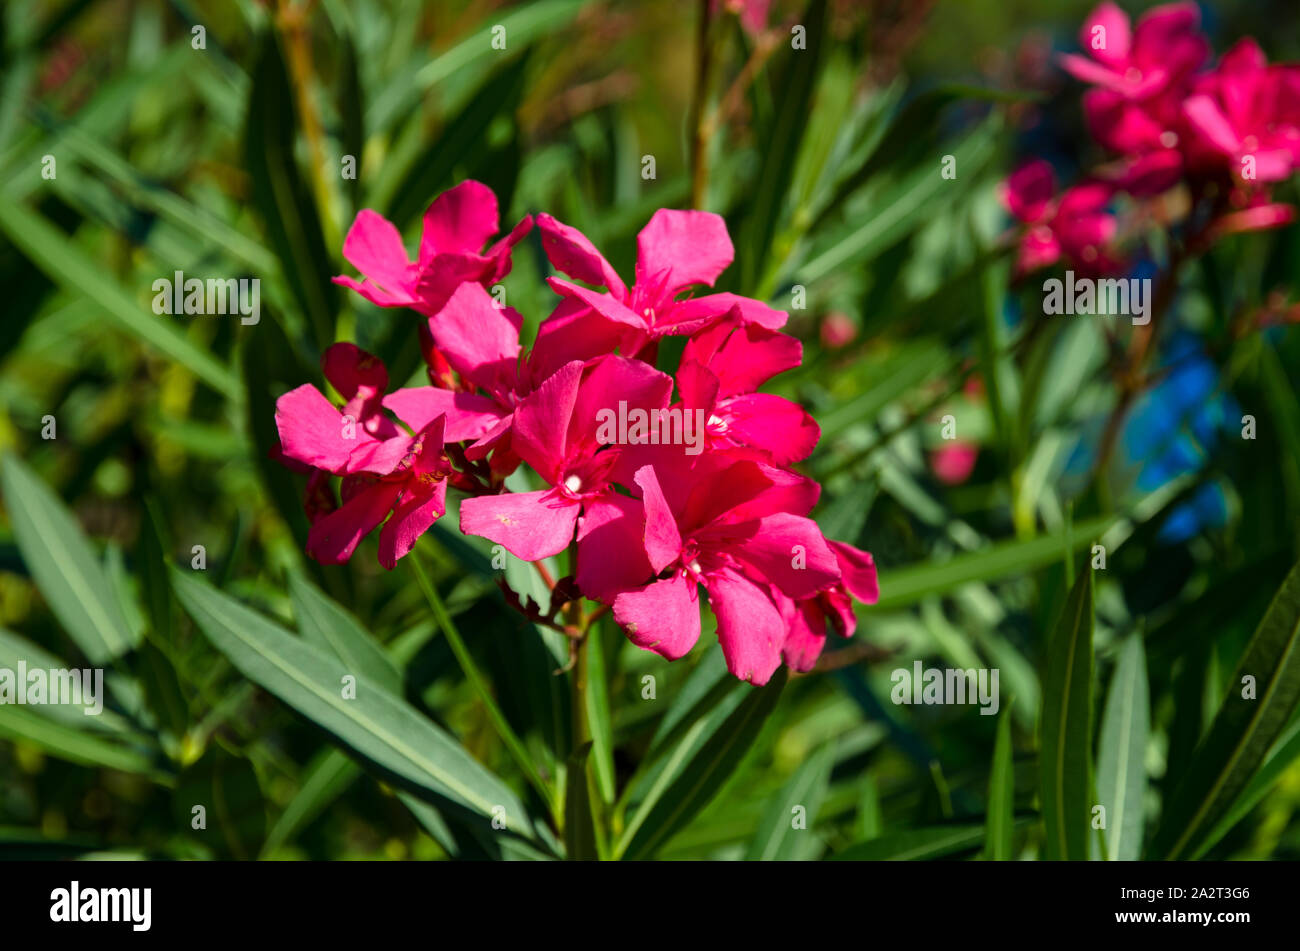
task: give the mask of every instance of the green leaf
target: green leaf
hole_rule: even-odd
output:
[[[450,183],[455,169],[463,163],[468,163],[472,155],[485,153],[488,127],[499,114],[512,120],[524,89],[529,51],[525,51],[500,69],[446,126],[436,140],[394,190],[390,218],[400,229],[420,215],[433,197]]]
[[[1266,761],[1252,779],[1235,804],[1206,837],[1197,852],[1197,858],[1221,839],[1231,828],[1248,815],[1278,780],[1300,757],[1300,720],[1296,720],[1278,740]]]
[[[239,399],[240,389],[237,378],[225,365],[194,343],[167,317],[153,314],[146,303],[136,300],[113,280],[70,239],[40,215],[13,201],[0,200],[0,229],[33,264],[53,281],[72,293],[81,295],[95,302],[103,313],[145,344],[189,370],[219,392],[234,399]]]
[[[615,782],[613,756],[613,730],[609,703],[605,653],[602,644],[603,634],[598,623],[589,627],[587,635],[587,688],[585,692],[588,723],[592,738],[591,765],[602,802],[612,804],[615,796]]]
[[[595,828],[592,810],[593,800],[588,765],[592,744],[588,742],[575,750],[568,760],[564,831],[566,854],[572,860],[595,860],[598,856]]]
[[[959,171],[958,182],[944,181],[935,166],[923,166],[904,178],[870,186],[879,190],[871,213],[838,233],[823,246],[815,248],[815,255],[794,270],[799,283],[810,284],[836,272],[861,265],[883,251],[932,218],[940,204],[952,201],[968,183],[976,179],[982,166],[993,157],[1000,122],[994,117],[966,136],[952,149]]]
[[[984,826],[976,824],[931,827],[889,834],[851,846],[829,857],[834,861],[924,861],[975,848],[983,841],[985,834]]]
[[[1014,829],[1013,812],[1015,787],[1012,739],[1012,707],[1008,703],[998,722],[989,786],[986,818],[984,855],[988,859],[996,861],[1008,861],[1014,858],[1013,833]]]
[[[835,750],[835,743],[826,743],[801,764],[779,793],[769,803],[746,853],[746,860],[782,861],[809,858],[819,844],[811,830],[827,793]],[[800,827],[795,827],[796,809],[802,809]]]
[[[1044,681],[1040,747],[1041,798],[1046,831],[1045,856],[1051,859],[1088,859],[1090,801],[1089,749],[1091,744],[1093,599],[1091,570],[1085,570],[1074,584],[1049,643],[1047,665]]]
[[[800,22],[805,25],[810,46],[806,49],[788,51],[789,64],[782,80],[775,121],[767,141],[760,144],[759,150],[763,158],[758,180],[752,192],[753,204],[746,222],[744,242],[749,252],[741,256],[740,281],[745,293],[757,292],[765,298],[771,289],[758,286],[767,269],[773,238],[785,209],[797,158],[811,111],[811,103],[818,76],[825,61],[822,51],[825,30],[826,0],[812,0]]]
[[[299,571],[290,571],[289,576],[289,589],[299,630],[306,639],[327,650],[344,663],[350,671],[365,676],[400,698],[402,691],[402,674],[383,649],[348,612],[313,585]]]
[[[1300,563],[1289,572],[1257,628],[1229,684],[1228,692],[1207,734],[1198,745],[1187,774],[1180,779],[1164,811],[1150,850],[1153,857],[1172,859],[1194,857],[1204,850],[1215,823],[1227,812],[1249,784],[1300,703]],[[1250,698],[1243,697],[1245,677],[1253,678],[1256,690]]]
[[[1145,760],[1149,723],[1149,699],[1144,645],[1140,635],[1134,634],[1127,639],[1120,650],[1103,714],[1097,763],[1097,790],[1099,804],[1105,808],[1106,823],[1104,833],[1107,846],[1106,857],[1112,860],[1136,860],[1140,855],[1143,838],[1143,802],[1147,785]]]
[[[11,704],[1,704],[0,709],[0,737],[32,743],[52,755],[81,765],[106,767],[126,772],[146,775],[156,780],[167,781],[167,775],[155,768],[153,754],[146,746],[110,740],[107,736],[37,713],[35,709]]]
[[[261,849],[260,858],[270,857],[283,843],[290,841],[360,776],[362,770],[346,753],[334,748],[327,748],[314,758],[306,767],[298,790],[278,818],[267,835]]]
[[[1059,560],[1063,552],[1086,548],[1116,520],[1114,516],[1104,516],[1076,524],[1071,531],[1029,539],[998,543],[936,564],[926,563],[880,572],[880,601],[869,610],[904,607],[916,603],[928,595],[945,593],[970,582],[989,581],[1029,571]]]
[[[15,455],[7,454],[0,469],[0,479],[14,535],[26,565],[53,614],[86,656],[97,666],[104,666],[137,646],[138,638],[128,625],[106,575],[71,513],[51,490]]]
[[[233,754],[216,744],[210,746],[201,759],[189,766],[180,776],[175,794],[171,798],[177,824],[211,848],[222,858],[244,861],[256,858],[266,834],[265,803],[254,766],[246,759]],[[203,806],[205,828],[193,829],[195,806]]]
[[[748,688],[749,694],[686,766],[663,795],[642,803],[624,831],[622,846],[615,853],[629,859],[639,859],[649,857],[692,819],[720,791],[756,738],[776,705],[787,679],[786,668],[781,668],[768,684],[759,688]]]
[[[318,209],[298,166],[295,154],[295,140],[298,123],[284,58],[274,31],[266,32],[253,72],[246,126],[246,162],[251,177],[254,202],[280,263],[285,279],[310,328],[316,348],[323,352],[334,340],[335,317],[340,300],[332,281],[332,259],[324,241]]]
[[[352,699],[343,699],[344,677],[350,675],[344,664],[314,645],[300,639],[226,595],[173,568],[173,587],[181,604],[212,643],[246,678],[263,687],[366,759],[417,786],[488,818],[503,807],[508,828],[529,838],[536,836],[526,812],[513,792],[465,751],[453,738],[365,675],[355,675],[356,696]]]

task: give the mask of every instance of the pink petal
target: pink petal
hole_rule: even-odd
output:
[[[424,213],[420,252],[420,265],[427,266],[437,254],[461,252],[477,253],[498,229],[498,211],[496,197],[488,187],[476,181],[466,180],[438,196]]]
[[[625,496],[612,493],[585,501],[577,529],[577,566],[575,574],[579,588],[588,597],[611,604],[618,594],[639,587],[655,574],[644,554],[642,538],[643,513],[641,503]]]
[[[355,434],[353,439],[345,438],[345,421],[343,416],[313,385],[304,384],[282,395],[277,401],[275,417],[283,454],[293,460],[333,472],[341,472],[359,442],[371,439],[358,424],[347,429]]]
[[[559,278],[552,277],[547,279],[548,284],[558,293],[564,296],[577,299],[597,312],[609,321],[641,330],[648,329],[646,317],[636,313],[610,294],[593,291]]]
[[[720,274],[731,264],[734,257],[734,249],[722,217],[710,212],[661,209],[656,211],[637,237],[638,255],[636,270],[636,285],[660,284],[672,294],[689,286],[701,284],[712,286]]]
[[[717,620],[717,633],[729,671],[738,678],[758,686],[766,683],[779,666],[786,630],[780,614],[770,598],[761,588],[732,570],[724,569],[708,575],[705,582],[712,610]]]
[[[513,391],[517,377],[517,367],[520,350],[518,337],[521,318],[512,308],[499,307],[485,289],[476,283],[462,283],[451,296],[441,311],[429,320],[429,327],[438,348],[453,368],[464,377],[493,395],[502,396]]]
[[[373,284],[377,284],[381,290],[377,295],[382,300],[375,300],[365,288],[350,279],[336,278],[336,283],[343,283],[364,294],[375,303],[410,299],[414,286],[410,263],[397,228],[390,222],[372,210],[362,209],[356,216],[343,243],[343,257]]]
[[[641,589],[618,594],[613,603],[613,617],[632,642],[643,649],[653,651],[671,661],[684,656],[695,646],[700,632],[700,620],[697,587],[695,580],[677,572],[671,578],[654,582]]]
[[[726,324],[720,324],[692,337],[683,351],[682,362],[696,361],[708,368],[719,380],[719,398],[752,392],[769,379],[780,373],[801,365],[802,344],[796,337],[755,326],[732,327]]]
[[[350,558],[359,542],[383,520],[399,496],[402,486],[399,481],[378,481],[355,494],[336,510],[314,522],[310,528],[306,548],[307,554],[321,564],[343,564]]]
[[[383,397],[383,404],[415,431],[423,429],[439,415],[445,415],[447,420],[445,438],[448,443],[480,439],[509,414],[491,398],[475,394],[429,386],[400,389]]]
[[[577,392],[568,426],[567,451],[571,457],[578,452],[594,452],[598,447],[596,436],[600,419],[608,413],[616,414],[624,402],[628,411],[636,409],[648,411],[666,408],[670,402],[673,386],[672,378],[644,362],[610,354],[596,359],[586,367],[580,388]]]
[[[1116,69],[1121,68],[1129,56],[1132,37],[1129,16],[1111,0],[1105,0],[1094,9],[1083,22],[1080,33],[1080,45],[1094,58]],[[1104,28],[1104,48],[1096,48],[1093,30],[1097,27]]]
[[[787,466],[807,458],[812,452],[820,437],[820,428],[809,413],[793,402],[772,394],[751,393],[733,397],[720,403],[714,411],[726,420],[726,436],[735,442],[761,450],[769,455],[774,465]]]
[[[562,469],[568,457],[567,437],[583,372],[583,363],[574,360],[560,369],[517,405],[514,415],[512,442],[514,450],[552,485],[558,484],[564,476]]]
[[[765,581],[775,585],[790,597],[798,599],[811,596],[835,583],[840,577],[839,562],[815,523],[810,519],[784,513],[778,513],[761,518],[754,526],[749,538],[727,543],[727,550],[751,567]],[[702,533],[698,536],[703,544],[707,536]]]
[[[785,664],[793,670],[804,672],[812,670],[823,650],[826,640],[826,619],[816,599],[795,601],[785,596],[776,589],[772,589],[770,593],[786,627],[786,635],[782,648],[782,658]]]
[[[698,323],[703,327],[708,325],[713,319],[728,315],[735,311],[739,322],[744,325],[754,325],[769,330],[777,330],[784,326],[788,319],[788,312],[776,310],[757,300],[726,292],[721,292],[691,298],[675,303],[671,310],[671,316],[674,323],[680,326]]]
[[[591,285],[606,288],[619,299],[627,298],[627,289],[615,270],[580,231],[559,221],[547,214],[539,214],[536,219],[542,235],[543,248],[552,265],[562,272]]]
[[[427,491],[414,491],[409,485],[380,534],[378,548],[378,559],[386,569],[393,570],[397,560],[405,556],[419,539],[445,512],[445,505],[447,485],[445,480],[439,479]]]
[[[659,573],[681,556],[683,544],[676,519],[664,495],[653,467],[648,465],[636,472],[635,483],[642,489],[645,523],[643,539],[644,549],[654,573]]]
[[[483,537],[502,545],[513,554],[527,562],[553,556],[564,550],[573,538],[575,525],[581,507],[580,503],[566,499],[550,489],[537,491],[465,498],[460,507],[460,526],[463,533]]]
[[[828,540],[828,543],[835,554],[840,568],[842,585],[857,599],[866,604],[875,604],[879,597],[879,588],[876,568],[873,557],[870,553],[843,542]]]
[[[1001,190],[1002,200],[1012,214],[1022,222],[1036,222],[1044,217],[1055,191],[1055,176],[1050,164],[1042,159],[1036,159],[1023,164],[1006,179]]]
[[[1235,155],[1241,147],[1241,140],[1216,103],[1208,96],[1199,94],[1188,97],[1183,104],[1183,112],[1190,123],[1212,147],[1227,155]]]
[[[540,383],[566,363],[575,360],[586,361],[619,348],[622,339],[627,330],[625,325],[612,322],[593,310],[579,299],[565,297],[548,318],[541,322],[533,348],[528,359],[528,378],[532,386]]]

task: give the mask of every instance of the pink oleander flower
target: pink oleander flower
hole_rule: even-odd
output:
[[[852,637],[856,630],[856,617],[853,607],[853,599],[868,604],[875,604],[880,596],[874,559],[870,553],[841,542],[826,540],[836,557],[842,579],[813,597],[795,601],[774,585],[769,590],[787,627],[787,636],[781,652],[784,663],[793,670],[804,672],[811,670],[822,653],[826,640],[827,621],[844,638]]]
[[[780,396],[755,392],[757,388],[777,374],[800,365],[803,346],[795,337],[728,319],[694,335],[684,348],[676,378],[684,409],[703,411],[705,444],[710,449],[749,448],[774,465],[787,466],[809,457],[820,437],[820,427],[802,407]]]
[[[307,553],[322,564],[347,562],[362,538],[387,519],[379,539],[379,562],[390,570],[445,511],[445,494],[450,465],[444,451],[444,419],[441,415],[409,435],[380,413],[377,402],[388,376],[379,361],[349,344],[335,344],[322,361],[335,372],[331,380],[349,400],[341,412],[310,383],[287,393],[277,401],[276,420],[283,458],[314,469],[318,475],[327,473],[342,476],[342,504],[316,514],[308,534]],[[328,490],[315,475],[308,488],[309,494]]]
[[[959,485],[969,478],[977,459],[979,447],[972,443],[954,440],[934,450],[931,454],[931,469],[939,480],[947,485]]]
[[[1080,270],[1089,273],[1110,273],[1118,268],[1118,261],[1108,247],[1115,237],[1118,229],[1117,218],[1108,210],[1114,191],[1113,185],[1099,181],[1086,182],[1067,189],[1059,199],[1055,199],[1055,177],[1050,165],[1041,159],[1035,159],[1021,166],[1004,182],[1001,193],[1005,205],[1015,217],[1029,226],[1022,238],[1016,268],[1018,277],[1055,263],[1062,258]]]
[[[567,548],[577,532],[577,584],[586,597],[609,601],[619,592],[641,583],[652,573],[640,547],[641,503],[614,490],[610,474],[624,447],[604,445],[598,438],[600,414],[624,401],[630,409],[661,410],[670,404],[672,379],[647,364],[611,354],[586,363],[574,361],[563,367],[517,404],[513,417],[512,449],[548,483],[549,489],[478,496],[463,501],[460,511],[461,531],[493,540],[524,560],[533,561],[555,555]]]
[[[1225,166],[1238,180],[1276,182],[1288,178],[1300,164],[1300,66],[1268,65],[1265,55],[1254,40],[1247,37],[1224,54],[1217,68],[1197,81],[1194,94],[1186,99],[1181,107],[1193,134],[1194,161],[1201,167]]]
[[[618,594],[613,603],[613,616],[634,644],[672,660],[688,653],[700,637],[699,587],[704,587],[717,622],[718,637],[730,672],[756,685],[765,683],[780,664],[788,627],[768,588],[772,586],[795,601],[811,598],[842,580],[836,556],[808,515],[817,498],[819,486],[807,478],[750,460],[733,461],[726,453],[714,452],[694,461],[673,447],[656,449],[656,463],[640,467],[632,478],[642,497],[644,516],[643,546],[655,579],[644,586]]]
[[[515,309],[498,305],[480,285],[466,282],[457,289],[438,313],[428,319],[426,329],[432,345],[446,365],[461,379],[458,388],[432,386],[401,389],[384,398],[383,405],[414,426],[422,425],[438,415],[447,415],[447,442],[472,441],[465,454],[473,461],[489,457],[493,471],[505,476],[519,465],[519,457],[510,448],[510,435],[517,403],[570,361],[591,359],[613,350],[612,346],[592,353],[592,338],[551,329],[564,320],[563,315],[543,321],[532,351],[525,358],[519,340],[522,318]]]
[[[1146,99],[1176,85],[1200,68],[1210,53],[1208,41],[1199,31],[1200,12],[1194,2],[1178,2],[1157,6],[1146,12],[1133,29],[1127,14],[1113,2],[1105,0],[1085,19],[1080,32],[1080,42],[1089,57],[1065,53],[1061,58],[1062,66],[1078,79],[1114,92],[1128,99]]]
[[[479,182],[467,180],[438,196],[425,212],[417,260],[409,260],[397,227],[377,213],[366,208],[358,213],[345,239],[342,255],[363,274],[362,282],[346,276],[335,277],[333,282],[353,289],[374,304],[385,307],[408,307],[430,317],[438,312],[461,283],[472,282],[487,286],[501,279],[511,271],[511,249],[532,227],[532,219],[526,215],[510,233],[480,254],[483,247],[499,227],[497,200],[491,190]]]
[[[1173,3],[1155,7],[1142,16],[1131,31],[1129,17],[1115,3],[1103,2],[1085,21],[1080,32],[1081,43],[1091,58],[1068,53],[1061,57],[1062,66],[1077,78],[1096,87],[1084,95],[1083,104],[1090,132],[1100,143],[1117,152],[1131,155],[1173,149],[1179,144],[1182,125],[1181,104],[1194,74],[1209,56],[1209,43],[1199,31],[1199,10],[1193,2]]]
[[[584,283],[607,289],[602,293],[554,276],[547,281],[558,294],[576,302],[561,314],[572,333],[604,342],[614,340],[624,355],[635,356],[650,350],[661,337],[694,334],[738,308],[740,322],[775,330],[784,325],[788,315],[752,299],[725,292],[683,299],[679,296],[697,285],[711,286],[734,259],[734,250],[723,219],[714,213],[660,209],[639,233],[635,281],[629,289],[612,267],[581,232],[545,214],[536,217],[547,256],[555,268]]]

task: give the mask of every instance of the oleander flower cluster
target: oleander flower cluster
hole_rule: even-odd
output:
[[[1024,225],[1017,264],[1018,275],[1061,262],[1089,274],[1117,273],[1129,267],[1124,245],[1149,222],[1185,227],[1189,253],[1199,253],[1224,234],[1285,226],[1295,218],[1294,207],[1272,200],[1272,188],[1300,169],[1300,65],[1270,64],[1254,38],[1244,38],[1225,52],[1211,69],[1211,45],[1200,29],[1199,9],[1193,1],[1152,7],[1133,25],[1124,10],[1106,0],[1083,23],[1079,37],[1083,52],[1062,55],[1061,67],[1090,87],[1082,99],[1088,130],[1112,158],[1060,193],[1050,164],[1036,158],[1019,167],[1005,182],[1003,196],[1009,211]],[[1122,216],[1114,210],[1119,198],[1127,198],[1131,212]]]
[[[397,228],[373,211],[360,212],[345,239],[343,255],[362,277],[334,279],[378,306],[415,310],[429,385],[393,388],[384,364],[349,342],[336,343],[323,355],[322,370],[338,402],[308,383],[281,396],[276,411],[281,461],[306,475],[304,508],[311,523],[306,552],[321,563],[342,564],[378,528],[378,560],[389,570],[446,511],[448,490],[460,491],[459,528],[533,562],[573,549],[573,575],[554,584],[554,598],[582,596],[606,606],[629,640],[672,661],[689,653],[701,634],[701,596],[706,595],[729,671],[753,684],[764,684],[782,663],[799,672],[812,669],[831,629],[846,637],[855,632],[854,600],[873,603],[879,592],[871,554],[825,536],[809,515],[821,493],[819,483],[791,468],[812,453],[821,431],[803,407],[759,388],[802,360],[800,340],[781,331],[788,315],[746,296],[708,291],[735,257],[723,218],[703,211],[658,210],[638,235],[636,268],[629,285],[583,233],[545,214],[525,218],[500,239],[496,197],[485,185],[467,180],[438,197],[425,212],[418,254],[409,258]],[[511,268],[511,253],[535,226],[556,275],[547,279],[556,301],[527,348],[521,340],[523,316],[490,293]],[[655,367],[665,337],[686,338],[674,376]],[[504,480],[525,463],[545,487],[511,492]]]

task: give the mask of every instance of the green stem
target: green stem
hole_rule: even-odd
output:
[[[486,682],[465,645],[441,598],[414,551],[407,558],[429,604],[434,618],[443,633],[467,680],[478,694],[496,731],[521,770],[554,814],[561,808],[557,796],[537,772],[525,746],[511,727],[489,689]]]

